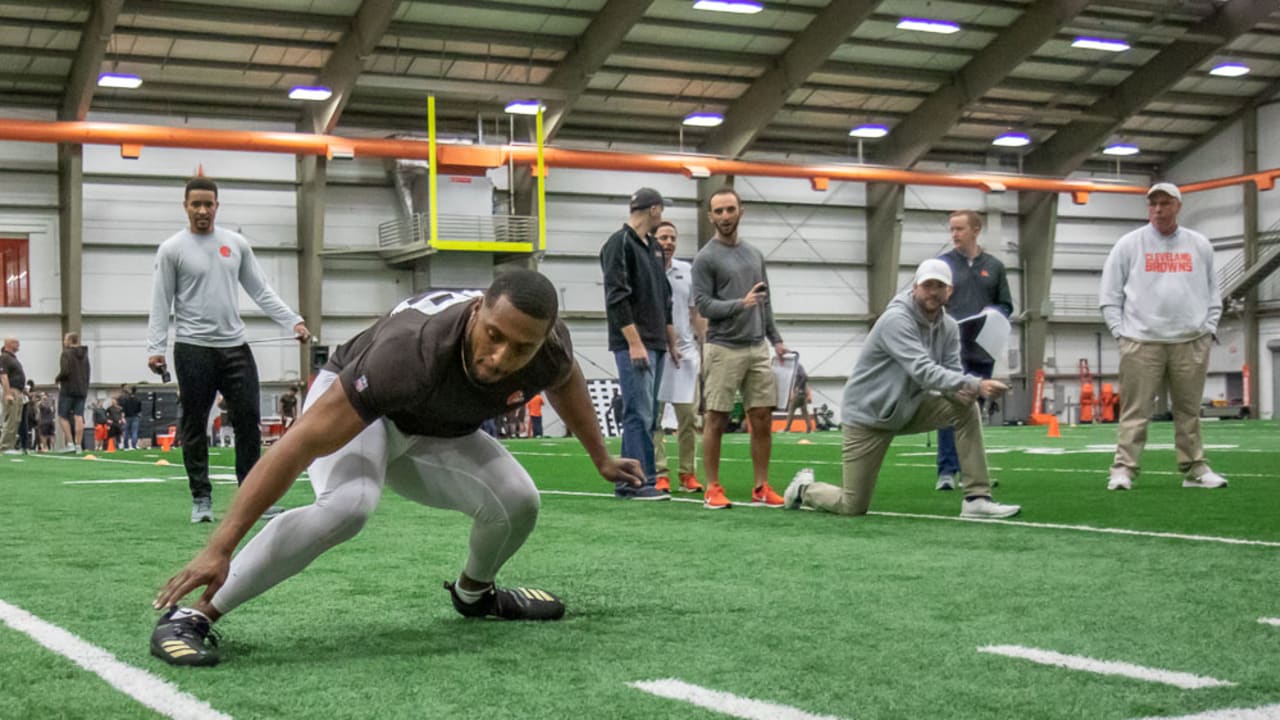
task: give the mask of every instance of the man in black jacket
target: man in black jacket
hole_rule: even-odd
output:
[[[940,257],[951,267],[953,278],[953,293],[946,305],[947,314],[960,321],[978,314],[992,306],[1007,318],[1012,314],[1013,304],[1005,267],[999,259],[985,252],[977,240],[983,225],[981,216],[974,210],[957,210],[949,217],[949,228],[954,249]],[[942,428],[938,432],[937,473],[936,490],[947,491],[955,489],[959,484],[957,478],[961,471],[953,428]],[[995,360],[977,345],[974,334],[961,324],[961,361],[964,372],[983,378],[991,378]]]
[[[121,444],[123,449],[137,449],[137,442],[141,415],[143,408],[142,400],[136,395],[136,386],[121,385],[121,393],[118,402],[123,411],[124,419],[123,437]]]
[[[67,445],[62,449],[66,452],[76,452],[83,438],[85,405],[90,379],[90,363],[87,356],[87,347],[80,344],[78,333],[72,332],[64,335],[63,348],[60,359],[60,369],[55,381],[59,383],[58,404],[57,414],[62,431],[67,440]]]
[[[613,353],[618,370],[623,402],[621,457],[639,460],[647,477],[644,486],[636,489],[622,482],[617,485],[615,493],[619,498],[649,500],[669,500],[671,495],[657,490],[653,440],[657,416],[656,392],[660,384],[664,353],[670,352],[677,367],[680,358],[672,322],[671,288],[666,277],[663,253],[652,233],[660,222],[666,201],[656,190],[641,187],[630,199],[629,220],[606,241],[600,252],[608,325],[608,349]]]

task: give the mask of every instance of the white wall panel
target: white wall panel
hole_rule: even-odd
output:
[[[340,269],[325,268],[322,292],[323,311],[326,329],[332,320],[342,317],[367,318],[366,324],[371,324],[374,319],[389,311],[402,300],[414,294],[412,272],[408,270],[375,267],[362,267],[344,266]]]
[[[56,206],[58,202],[57,174],[51,167],[49,172],[20,172],[6,171],[3,167],[13,167],[6,158],[0,164],[0,206],[42,206],[47,207]],[[5,150],[4,143],[0,143],[0,158]]]
[[[1275,361],[1276,354],[1267,348],[1268,343],[1280,340],[1280,318],[1272,317],[1260,319],[1259,345],[1261,349],[1259,367],[1253,374],[1253,382],[1258,383],[1260,402],[1260,417],[1273,419],[1280,415],[1280,408],[1275,407],[1275,400],[1277,384],[1277,375],[1280,371],[1280,366]]]
[[[142,244],[157,248],[166,238],[186,228],[188,221],[183,205],[184,183],[180,181],[166,181],[142,185],[86,182],[84,189],[84,210],[83,233],[85,242],[130,245]],[[296,247],[296,224],[295,193],[293,189],[235,188],[224,183],[219,186],[219,208],[215,222],[217,226],[244,234],[253,247]]]
[[[324,243],[326,248],[376,248],[378,240],[378,225],[398,218],[400,214],[398,203],[394,190],[390,187],[331,186],[326,189],[324,231]]]

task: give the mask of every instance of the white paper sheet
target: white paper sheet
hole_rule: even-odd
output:
[[[670,354],[665,354],[663,373],[657,395],[657,399],[662,402],[683,403],[691,403],[696,401],[695,394],[700,365],[696,348],[684,353],[678,370],[674,365]]]
[[[789,410],[790,396],[798,362],[798,353],[789,352],[780,360],[774,352],[772,360],[772,370],[775,378],[776,394],[775,410]]]
[[[1011,329],[1011,325],[1008,319],[997,309],[989,306],[980,313],[957,322],[963,323],[970,322],[983,322],[975,338],[975,343],[994,360],[998,361],[1003,358],[1007,348]]]

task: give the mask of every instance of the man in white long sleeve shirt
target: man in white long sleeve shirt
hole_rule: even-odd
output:
[[[184,206],[190,225],[161,244],[156,255],[153,284],[153,298],[148,331],[148,364],[154,373],[164,371],[171,309],[175,324],[174,360],[180,393],[183,458],[193,499],[191,522],[212,522],[211,489],[208,473],[208,440],[205,423],[216,395],[222,392],[235,435],[237,480],[242,483],[260,455],[260,393],[256,363],[245,337],[245,327],[239,312],[238,288],[243,287],[251,299],[276,322],[292,330],[301,342],[310,337],[302,317],[288,307],[271,288],[244,236],[213,226],[218,206],[217,185],[206,177],[196,177],[185,185]]]
[[[1104,266],[1099,295],[1101,310],[1109,330],[1119,343],[1121,400],[1117,447],[1108,482],[1108,490],[1129,490],[1140,469],[1140,457],[1145,446],[1156,394],[1167,385],[1173,412],[1177,463],[1186,488],[1225,488],[1227,480],[1211,470],[1204,459],[1199,416],[1211,345],[1223,308],[1214,270],[1213,247],[1204,235],[1176,224],[1181,205],[1181,191],[1172,183],[1156,183],[1147,192],[1149,224],[1122,237],[1112,249]]]

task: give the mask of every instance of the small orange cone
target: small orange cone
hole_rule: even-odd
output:
[[[106,452],[109,453],[114,453],[117,451],[114,439],[112,438],[108,438],[108,444]]]
[[[1054,416],[1051,416],[1048,427],[1047,437],[1057,438],[1061,436],[1058,419]]]

